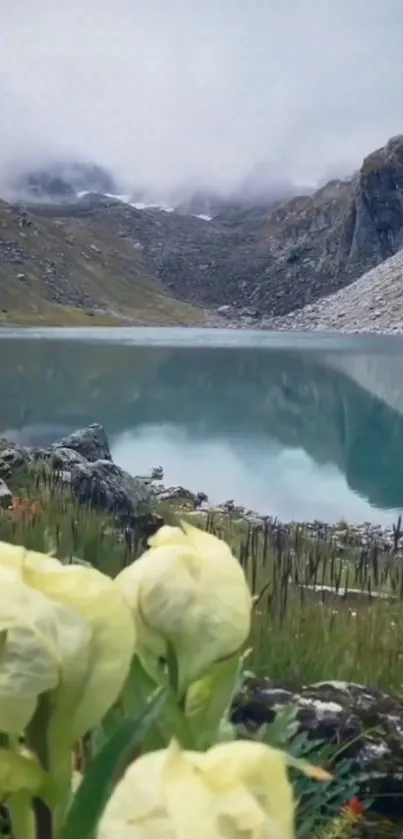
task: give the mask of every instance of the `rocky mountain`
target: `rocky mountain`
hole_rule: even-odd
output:
[[[137,210],[131,206],[100,196],[90,196],[76,203],[38,206],[35,211],[52,218],[73,219],[82,226],[89,225],[101,236],[110,231],[141,251],[148,268],[175,297],[210,307],[229,306],[229,316],[246,307],[252,315],[280,316],[301,308],[347,286],[364,273],[396,253],[403,244],[403,136],[397,136],[365,159],[360,170],[349,179],[331,181],[313,194],[297,196],[272,206],[262,203],[233,204],[219,208],[210,222],[181,212],[163,212],[157,209]]]
[[[36,261],[35,251],[45,229],[48,240],[46,261],[55,263],[40,276],[53,277],[52,302],[92,308],[105,297],[100,285],[95,289],[98,263],[107,260],[101,272],[110,270],[129,288],[141,272],[155,279],[170,297],[204,308],[218,310],[221,316],[248,324],[260,321],[264,325],[281,326],[281,322],[271,320],[302,309],[348,286],[362,275],[395,255],[403,245],[403,136],[398,136],[365,158],[359,171],[348,179],[331,181],[313,193],[282,200],[280,196],[224,200],[202,193],[177,205],[177,210],[167,212],[152,206],[141,209],[105,194],[114,194],[117,188],[108,173],[98,167],[79,164],[51,167],[30,174],[25,180],[25,200],[16,205],[15,214],[30,212],[39,236],[26,238],[25,249]],[[66,296],[66,283],[76,288],[83,258],[82,253],[92,243],[99,251],[87,297],[75,292]],[[386,304],[382,299],[384,277],[379,274],[379,287],[368,303],[374,320],[381,317],[376,313],[384,307],[387,317],[398,292],[399,281],[394,282]],[[50,238],[60,239],[62,230],[70,237],[67,254],[58,262],[57,249],[52,257]],[[356,322],[361,320],[357,307],[364,301],[366,284],[356,287],[356,297],[350,299],[357,311]],[[19,287],[16,276],[27,272],[14,267],[9,272],[13,285]],[[337,311],[337,327],[344,325],[342,312]],[[8,243],[1,242],[3,266]],[[29,234],[19,228],[18,243],[21,249],[21,237]],[[92,248],[89,256],[93,260],[97,251]],[[44,286],[50,295],[48,279]],[[88,193],[79,198],[79,191]]]
[[[169,296],[158,281],[151,274],[140,249],[133,246],[133,242],[120,238],[114,231],[92,229],[90,224],[82,225],[71,219],[68,224],[59,219],[49,220],[0,200],[0,323],[23,323],[39,322],[57,324],[73,323],[116,322],[117,318],[130,323],[157,324],[204,323],[206,319],[204,312]]]

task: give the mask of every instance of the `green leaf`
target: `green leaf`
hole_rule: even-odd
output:
[[[300,741],[298,752],[298,757],[308,758],[317,766],[331,766],[334,773],[333,780],[329,783],[317,783],[299,773],[293,773],[293,782],[294,794],[298,802],[296,817],[298,839],[309,839],[320,830],[325,830],[333,821],[339,817],[342,807],[355,795],[359,792],[360,777],[355,768],[352,760],[346,759],[340,761],[337,766],[333,766],[333,758],[340,746],[322,741],[309,741],[305,739]],[[294,748],[296,744],[296,737],[293,743]]]
[[[105,745],[92,760],[78,789],[59,835],[60,839],[93,839],[98,824],[118,776],[120,772],[129,760],[136,746],[140,746],[149,730],[154,724],[163,711],[166,700],[166,693],[158,693],[150,700],[146,709],[136,717],[125,721]]]
[[[153,727],[148,732],[143,745],[143,750],[147,752],[166,747],[174,736],[176,737],[183,747],[190,749],[195,748],[189,724],[179,702],[178,696],[173,692],[168,684],[166,688],[167,694],[164,709]],[[134,656],[130,672],[125,684],[121,698],[124,716],[141,713],[144,709],[151,693],[156,690],[156,684],[143,667],[138,657]]]
[[[128,715],[123,715],[123,710],[119,702],[118,702],[108,711],[101,723],[91,734],[91,742],[92,754],[98,753],[105,744],[121,725]]]
[[[209,675],[191,685],[187,692],[185,706],[185,714],[191,729],[196,748],[203,750],[213,745],[220,739],[219,732],[221,723],[228,720],[228,712],[238,680],[239,671],[242,664],[238,658],[217,663],[211,667]]]
[[[334,764],[335,757],[340,755],[340,745],[317,739],[311,739],[306,731],[297,733],[299,726],[297,717],[298,707],[292,704],[284,706],[278,711],[274,722],[266,726],[262,741],[278,748],[285,748],[290,757],[289,765],[293,763],[292,757],[297,760],[307,760],[317,766],[330,767],[334,774],[331,782],[319,783],[304,775],[291,769],[294,797],[297,802],[296,813],[296,834],[299,839],[309,839],[313,836],[322,836],[321,830],[326,830],[340,815],[341,809],[358,791],[361,778],[350,759],[339,760]]]
[[[278,709],[274,721],[267,725],[264,735],[263,740],[268,745],[278,748],[285,748],[289,749],[290,742],[298,730],[300,724],[297,718],[299,710],[297,704],[287,704]]]
[[[232,742],[237,739],[236,730],[235,726],[224,716],[221,721],[216,734],[215,741],[216,744],[221,743],[225,743]]]

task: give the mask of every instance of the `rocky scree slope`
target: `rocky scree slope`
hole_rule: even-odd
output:
[[[378,266],[370,270],[349,286],[315,303],[287,315],[264,322],[265,327],[289,330],[329,331],[351,333],[403,334],[403,249]]]
[[[251,316],[283,315],[311,303],[348,285],[361,275],[397,252],[403,245],[403,136],[397,136],[365,159],[359,172],[348,180],[333,180],[312,195],[298,196],[270,209],[266,206],[238,208],[236,212],[222,211],[209,222],[175,212],[169,213],[153,209],[141,210],[101,196],[91,196],[73,204],[47,205],[36,209],[43,214],[61,219],[73,218],[83,226],[89,224],[93,230],[113,232],[141,253],[150,270],[174,296],[210,307],[229,306],[228,317],[241,308],[249,308]]]
[[[203,312],[171,298],[158,281],[153,278],[141,254],[130,242],[118,237],[111,229],[93,230],[91,226],[40,217],[19,207],[0,201],[0,322],[30,322],[36,319],[54,323],[83,322],[90,317],[115,319],[120,318],[135,323],[203,323],[205,317]]]

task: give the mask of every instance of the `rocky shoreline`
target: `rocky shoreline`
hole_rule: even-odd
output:
[[[207,495],[203,492],[194,493],[182,486],[166,487],[163,481],[163,470],[161,466],[151,469],[148,476],[133,476],[113,462],[107,435],[103,427],[95,423],[54,443],[46,449],[23,446],[0,437],[0,507],[7,508],[13,501],[12,485],[14,476],[22,469],[31,469],[41,465],[58,481],[71,489],[79,503],[114,514],[120,521],[129,524],[140,516],[147,516],[150,510],[167,508],[200,518],[211,517],[230,519],[234,525],[244,525],[254,531],[268,529],[277,538],[294,532],[297,528],[310,539],[322,538],[338,547],[341,552],[350,549],[369,549],[374,546],[380,552],[403,555],[403,532],[401,518],[391,528],[366,522],[356,525],[342,521],[333,526],[320,521],[283,523],[268,515],[261,515],[230,500],[215,506],[210,505]]]

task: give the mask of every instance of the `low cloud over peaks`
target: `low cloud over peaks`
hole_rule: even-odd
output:
[[[50,0],[8,0],[2,10],[2,49],[0,53],[0,171],[58,157],[89,160],[108,167],[126,188],[140,186],[160,195],[180,189],[207,189],[225,193],[237,188],[255,172],[265,172],[266,181],[313,184],[329,171],[345,174],[357,167],[365,154],[403,130],[401,107],[403,99],[403,6],[400,0],[384,0],[383,5],[361,0],[283,0],[283,5],[255,0],[168,0],[69,0],[69,4]]]

